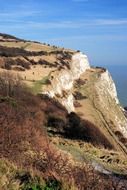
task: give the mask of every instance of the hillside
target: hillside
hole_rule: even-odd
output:
[[[0,33],[0,179],[0,189],[29,190],[54,189],[91,189],[99,190],[116,188],[117,189],[127,189],[127,121],[122,108],[117,97],[115,85],[108,71],[104,68],[90,66],[87,56],[78,51],[52,46],[48,44],[24,40],[8,35]]]

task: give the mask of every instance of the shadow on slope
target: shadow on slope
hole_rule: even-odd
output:
[[[94,145],[110,149],[114,149],[113,145],[111,144],[105,136],[94,124],[87,120],[82,120],[76,113],[72,112],[73,113],[67,114],[66,119],[64,119],[55,114],[49,114],[47,126],[49,127],[49,132],[53,134],[60,135],[61,135],[65,138],[67,138],[75,140],[80,140],[84,141],[89,142]]]

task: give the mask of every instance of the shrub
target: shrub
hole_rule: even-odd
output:
[[[29,62],[19,58],[18,57],[15,61],[17,66],[18,65],[19,65],[26,69],[30,69],[30,63]]]
[[[15,60],[14,60],[10,58],[4,58],[3,61],[4,59],[4,64],[3,68],[9,70],[11,69],[11,66],[15,64]]]
[[[126,144],[127,142],[127,138],[124,138],[124,137],[119,140],[124,144]]]
[[[9,58],[5,57],[7,58],[3,58],[3,62],[1,66],[1,67],[5,69],[10,70],[12,69],[12,66],[16,65],[17,66],[21,66],[19,67],[14,67],[17,68],[19,70],[23,70],[23,68],[28,69],[30,69],[30,64],[32,64],[28,61],[23,60],[25,59],[16,58],[18,59]]]
[[[123,136],[123,134],[119,131],[115,131],[115,135],[119,138],[122,138]]]
[[[45,185],[44,190],[62,190],[62,186],[60,182],[57,180],[50,177],[46,182],[46,187]]]
[[[83,80],[84,79],[77,79],[76,82],[77,85],[80,86],[86,84],[87,79]]]
[[[74,107],[82,107],[82,106],[78,101],[74,101]]]
[[[73,94],[75,99],[78,100],[82,100],[88,98],[85,96],[81,94],[83,93],[76,91],[75,90],[74,94]]]
[[[20,71],[25,71],[25,68],[24,68],[20,66],[15,66],[14,65],[13,70]]]
[[[28,51],[22,48],[9,47],[1,46],[0,47],[0,56],[9,57],[24,56],[36,56],[47,55],[47,52],[45,51],[38,51],[40,52],[34,51]]]

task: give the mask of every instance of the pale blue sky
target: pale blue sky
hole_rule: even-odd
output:
[[[66,47],[80,50],[87,54],[92,65],[122,64],[127,64],[127,0],[58,0],[21,0],[23,1],[15,0],[0,0],[0,32],[11,34],[26,39],[35,40],[48,43]]]

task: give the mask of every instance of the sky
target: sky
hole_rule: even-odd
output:
[[[0,32],[14,35],[21,38],[26,39],[39,41],[77,50],[80,50],[85,53],[88,57],[90,61],[91,65],[127,65],[127,0],[21,0],[0,0]]]

